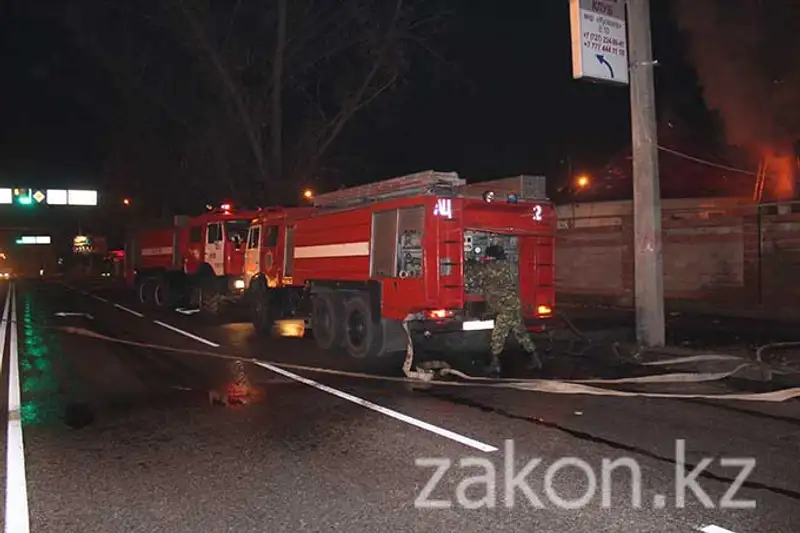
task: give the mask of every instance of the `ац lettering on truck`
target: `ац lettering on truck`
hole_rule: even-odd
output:
[[[515,267],[526,325],[530,330],[543,331],[552,315],[554,300],[554,210],[544,195],[544,178],[527,176],[469,186],[453,173],[427,172],[316,197],[319,207],[311,214],[296,218],[278,230],[285,235],[283,269],[273,273],[277,290],[303,290],[303,297],[296,297],[292,316],[301,316],[297,309],[307,307],[312,333],[322,349],[345,349],[353,358],[375,357],[406,349],[407,339],[402,323],[407,320],[416,342],[448,350],[486,350],[494,319],[481,294],[471,294],[464,285],[465,261],[482,259],[489,244],[501,244]]]

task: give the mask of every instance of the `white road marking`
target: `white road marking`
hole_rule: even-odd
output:
[[[96,299],[103,302],[108,303],[108,300],[102,297],[92,294],[91,296]]]
[[[60,317],[64,317],[81,316],[86,317],[93,320],[93,316],[87,313],[77,312],[56,312],[53,316]]]
[[[220,345],[218,344],[198,336],[183,330],[171,325],[158,320],[154,320],[154,324],[155,323],[165,328],[173,331],[213,347],[219,347]]]
[[[10,308],[11,289],[11,285],[9,285],[3,309],[2,317],[2,321],[0,321],[0,374],[2,370],[3,357],[2,356],[4,350],[6,337],[6,325],[9,320]]]
[[[16,314],[15,287],[11,286],[9,290],[14,292],[11,296],[11,311],[8,412],[6,475],[5,532],[10,533],[25,533],[30,532],[27,488],[21,417],[21,409]]]
[[[192,309],[176,308],[175,310],[176,312],[181,314],[188,315],[194,314],[200,312],[200,309]]]
[[[701,532],[706,533],[735,533],[731,531],[714,525],[709,525],[700,529]]]
[[[487,453],[497,451],[498,448],[464,436],[392,410],[355,396],[285,370],[265,362],[255,361],[257,365],[289,378],[369,409],[414,426]]]
[[[114,303],[114,306],[119,309],[129,313],[140,318],[144,318],[144,315],[136,311],[121,305],[122,304]]]

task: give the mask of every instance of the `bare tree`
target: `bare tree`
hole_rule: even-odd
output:
[[[428,60],[430,36],[435,35],[446,15],[433,0],[302,0],[266,2],[259,0],[214,1],[210,0],[173,0],[154,7],[152,3],[117,0],[74,0],[81,4],[81,13],[105,13],[70,24],[85,42],[92,35],[96,36],[90,48],[117,81],[117,90],[142,94],[162,120],[180,125],[182,137],[181,169],[195,180],[225,179],[230,191],[258,185],[276,201],[293,197],[297,181],[324,173],[334,159],[331,151],[349,124],[369,106],[373,106],[398,86],[419,59]]]

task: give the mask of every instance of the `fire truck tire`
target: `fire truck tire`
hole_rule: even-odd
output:
[[[354,358],[361,359],[374,357],[378,355],[382,347],[382,333],[381,324],[373,319],[368,299],[358,294],[347,301],[344,308],[344,334],[343,345],[348,354]]]
[[[157,279],[152,282],[150,295],[152,296],[151,304],[158,308],[162,308],[169,304],[169,288],[165,280],[161,279]]]
[[[201,291],[199,287],[191,286],[188,291],[188,295],[187,302],[190,307],[196,308],[200,308],[201,296]]]
[[[275,320],[278,318],[274,303],[272,302],[266,289],[258,289],[252,293],[252,321],[255,331],[258,336],[267,336],[271,333]]]
[[[204,281],[206,282],[201,285],[200,304],[201,311],[205,314],[211,316],[215,316],[219,315],[221,307],[222,299],[220,294],[215,287],[212,279]]]
[[[312,301],[312,308],[311,319],[313,336],[319,348],[327,350],[341,347],[343,334],[342,319],[344,313],[342,300],[340,295],[332,292],[324,292],[315,296]]]
[[[202,291],[201,308],[202,312],[210,316],[216,316],[220,313],[221,301],[221,297],[218,292],[208,291]]]
[[[137,293],[139,301],[143,306],[151,306],[153,299],[153,286],[150,280],[142,280],[137,285]]]

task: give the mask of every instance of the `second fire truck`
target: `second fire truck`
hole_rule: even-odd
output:
[[[317,196],[314,208],[275,208],[264,210],[249,230],[245,280],[251,299],[253,324],[260,335],[269,332],[275,320],[292,317],[307,319],[319,347],[328,350],[343,350],[355,358],[377,357],[406,349],[408,339],[402,324],[407,323],[414,341],[422,346],[460,352],[486,350],[494,318],[480,294],[464,284],[464,268],[468,261],[481,261],[489,244],[502,245],[516,270],[524,320],[529,330],[542,331],[552,316],[555,299],[554,273],[556,213],[546,196],[544,177],[524,176],[469,185],[455,174],[429,171]]]
[[[141,303],[149,307],[163,307],[179,305],[198,306],[204,314],[219,315],[224,303],[239,301],[244,293],[245,286],[242,276],[247,231],[253,218],[258,215],[256,211],[237,212],[228,204],[223,204],[220,208],[192,217],[178,216],[166,221],[154,221],[129,229],[124,253],[126,280],[136,292]]]

